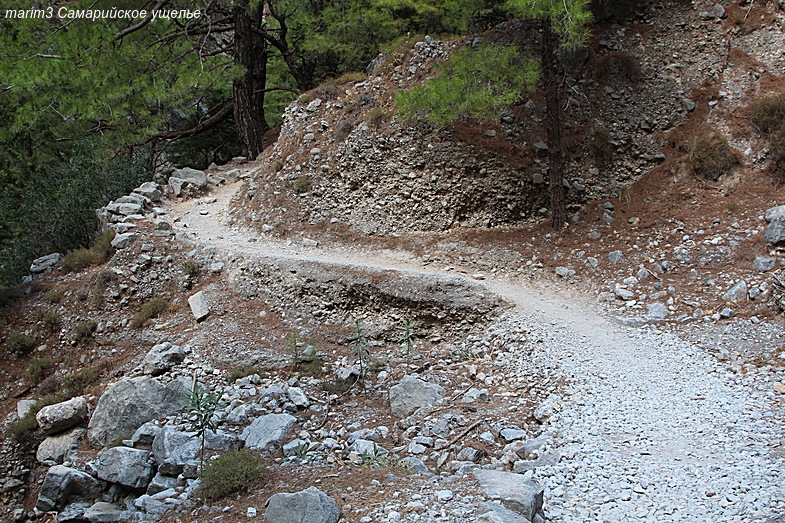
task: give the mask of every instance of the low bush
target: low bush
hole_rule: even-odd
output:
[[[23,417],[16,421],[9,423],[6,427],[6,433],[13,441],[20,442],[30,435],[38,429],[38,425],[34,412],[29,412]]]
[[[29,359],[26,369],[25,377],[28,382],[33,384],[37,384],[52,373],[54,369],[54,365],[51,359],[47,356],[40,358],[36,357]]]
[[[716,132],[710,132],[699,135],[695,140],[689,156],[689,166],[695,174],[707,180],[716,181],[722,176],[730,172],[738,162],[738,158],[730,146],[727,139],[723,134]]]
[[[615,156],[616,152],[615,146],[612,142],[612,137],[610,131],[604,127],[600,127],[595,130],[590,145],[597,167],[606,167],[612,162]]]
[[[362,82],[368,79],[368,77],[365,73],[359,72],[346,72],[337,77],[326,80],[326,84],[341,86],[350,83]]]
[[[145,325],[147,321],[155,317],[159,317],[162,313],[166,311],[168,307],[168,303],[165,298],[161,297],[154,298],[143,305],[137,315],[132,319],[131,323],[134,328],[140,328]]]
[[[307,176],[298,176],[293,182],[293,188],[296,194],[303,194],[309,192],[311,189],[311,179]]]
[[[101,264],[106,262],[113,256],[115,249],[110,245],[115,236],[115,231],[109,230],[101,234],[95,239],[91,248],[81,248],[73,250],[67,253],[61,264],[62,268],[67,272],[79,272],[92,265]]]
[[[44,300],[52,304],[58,304],[62,300],[63,296],[62,292],[52,289],[54,290],[47,291],[44,296]]]
[[[752,120],[754,124],[769,141],[770,157],[770,170],[779,183],[785,181],[785,92],[777,95],[765,97],[758,100],[752,105]]]
[[[93,334],[97,327],[97,322],[93,320],[88,320],[77,323],[73,328],[73,338],[77,343],[81,344],[86,342]]]
[[[47,310],[43,313],[42,320],[47,330],[51,333],[55,333],[60,330],[62,323],[62,319],[60,315],[55,311],[51,310]]]
[[[199,495],[208,500],[217,500],[228,496],[247,492],[262,484],[266,480],[267,472],[267,466],[261,455],[248,449],[229,452],[214,460],[207,460],[199,476],[200,482]]]
[[[190,259],[185,261],[181,264],[181,268],[186,276],[190,278],[194,278],[199,275],[200,271],[200,267],[199,267],[198,263]]]
[[[230,382],[234,382],[239,379],[256,374],[262,375],[263,371],[258,367],[250,365],[243,365],[238,367],[232,368],[227,374],[227,378]]]
[[[367,116],[367,124],[373,127],[377,127],[389,120],[393,115],[393,110],[381,107],[377,107],[370,110]]]
[[[62,381],[62,385],[65,393],[69,398],[82,395],[86,392],[88,388],[99,383],[100,375],[96,369],[88,367],[83,367],[66,375]]]
[[[35,339],[18,331],[12,331],[8,336],[5,343],[6,352],[16,355],[27,355],[35,348],[36,344]]]

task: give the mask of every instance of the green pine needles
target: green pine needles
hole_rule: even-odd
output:
[[[434,124],[443,125],[465,116],[491,120],[498,117],[501,112],[519,99],[522,93],[532,88],[537,83],[539,67],[537,61],[522,56],[517,47],[487,44],[476,47],[466,46],[459,50],[448,60],[437,67],[437,77],[430,80],[423,86],[416,86],[410,91],[401,93],[396,100],[400,116],[410,119],[421,117]]]

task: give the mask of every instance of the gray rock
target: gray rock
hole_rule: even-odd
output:
[[[51,435],[59,433],[83,423],[87,418],[87,404],[84,396],[79,396],[63,402],[48,406],[43,408],[37,413],[36,418],[39,426],[46,435]]]
[[[650,322],[663,321],[667,316],[669,312],[665,304],[658,302],[654,302],[656,303],[647,304],[647,312],[645,315],[645,319]]]
[[[143,364],[143,372],[154,376],[162,374],[168,371],[174,366],[182,362],[185,358],[185,353],[182,348],[169,342],[166,342],[153,346],[144,359]]]
[[[431,405],[441,399],[444,393],[444,389],[439,385],[426,382],[417,377],[409,375],[404,378],[400,383],[390,388],[389,397],[392,415],[398,417],[406,417],[413,413],[418,409],[427,405]]]
[[[175,487],[179,484],[178,478],[162,475],[159,471],[151,480],[147,488],[147,494],[151,496]]]
[[[132,446],[143,445],[152,445],[153,442],[156,435],[162,430],[160,426],[152,422],[147,422],[140,426],[134,433],[131,438]]]
[[[36,406],[37,400],[27,399],[17,401],[17,417],[22,418]]]
[[[473,473],[480,483],[481,488],[487,497],[500,502],[503,506],[528,520],[532,521],[535,515],[542,509],[544,488],[534,481],[525,478],[519,474],[493,470],[475,469]]]
[[[742,280],[736,284],[730,289],[722,295],[722,298],[727,301],[734,303],[738,303],[747,299],[748,287],[746,281]]]
[[[130,232],[125,232],[127,233],[118,234],[114,237],[111,243],[112,247],[119,250],[125,249],[131,245],[136,241],[137,237],[136,233]]]
[[[768,223],[778,220],[785,220],[785,205],[770,208],[765,211],[764,219]]]
[[[158,464],[158,471],[162,474],[169,476],[176,476],[182,472],[186,464],[197,459],[199,455],[201,443],[195,432],[186,432],[178,431],[171,427],[163,427],[154,439],[152,447],[155,460]],[[226,451],[239,449],[242,445],[237,436],[226,434],[222,432],[215,432],[208,430],[205,434],[205,451],[210,450]]]
[[[301,388],[297,387],[289,387],[287,391],[287,395],[290,400],[294,405],[300,409],[304,409],[310,407],[310,402],[306,394]]]
[[[170,223],[166,220],[162,219],[155,219],[153,222],[154,227],[154,231],[160,232],[161,231],[172,231],[172,227]]]
[[[685,99],[681,100],[687,110],[690,112],[695,111],[693,110],[697,107],[694,101],[685,98]]]
[[[84,519],[90,523],[112,523],[122,521],[127,521],[126,514],[125,512],[115,505],[107,502],[97,502],[84,510]]]
[[[472,447],[464,447],[457,455],[455,460],[459,461],[478,462],[484,457],[484,453],[480,450],[476,449]]]
[[[587,265],[591,268],[597,268],[599,264],[599,260],[593,257],[587,257],[586,262]]]
[[[540,448],[551,441],[551,439],[546,433],[531,440],[529,440],[516,449],[516,453],[523,459],[525,460],[533,458],[538,452]]]
[[[183,187],[188,183],[184,180],[174,176],[169,178],[168,183],[168,190],[175,196],[180,196],[183,192]]]
[[[36,453],[36,459],[40,462],[50,466],[61,464],[76,454],[79,440],[86,435],[86,430],[82,428],[75,428],[67,432],[56,436],[51,436],[45,439],[38,447]]]
[[[561,408],[559,395],[551,394],[535,409],[533,415],[536,420],[542,423],[546,421],[557,411]]]
[[[319,242],[315,240],[307,238],[303,238],[300,243],[305,247],[317,247],[319,244]]]
[[[624,256],[622,252],[623,251],[613,251],[612,252],[608,254],[608,258],[609,262],[614,264],[619,263],[620,263]]]
[[[140,497],[133,501],[133,507],[156,520],[160,519],[163,515],[174,507],[172,504],[168,504],[162,501],[154,499],[149,493]]]
[[[505,441],[509,442],[524,439],[527,435],[526,431],[514,428],[506,428],[501,430],[499,434]]]
[[[209,314],[210,310],[207,300],[203,291],[200,291],[189,297],[188,302],[193,315],[197,322],[203,321]]]
[[[133,190],[134,193],[141,195],[145,197],[154,202],[159,202],[162,198],[162,194],[157,183],[151,182],[145,182],[139,187]]]
[[[322,104],[322,100],[319,98],[317,98],[313,100],[306,106],[306,111],[311,112],[316,112]]]
[[[619,286],[615,286],[614,293],[616,296],[618,298],[625,301],[629,301],[634,300],[635,296],[633,292],[625,288]]]
[[[771,221],[765,230],[763,237],[766,242],[773,245],[777,245],[785,243],[785,218],[779,218]]]
[[[775,267],[776,263],[776,259],[770,257],[756,256],[753,262],[753,270],[760,272],[767,272],[771,270]]]
[[[181,412],[188,392],[192,387],[189,379],[182,377],[164,385],[156,379],[148,377],[138,377],[136,378],[124,378],[113,385],[102,395],[88,425],[88,439],[93,447],[104,447],[120,435],[132,433],[143,424],[154,419],[161,418]]]
[[[311,445],[310,441],[297,438],[287,443],[282,446],[282,450],[285,457],[296,456],[300,454],[304,450],[306,451],[310,449]]]
[[[476,518],[476,523],[528,523],[529,521],[522,516],[508,509],[498,502],[485,502],[483,509],[486,511]]]
[[[719,313],[721,318],[731,318],[735,316],[735,312],[733,309],[725,307]]]
[[[172,174],[172,177],[185,181],[196,188],[200,189],[206,186],[208,182],[206,174],[202,171],[189,168],[184,168],[180,169],[176,169]]]
[[[350,445],[349,452],[360,456],[364,455],[374,457],[383,455],[389,452],[374,441],[362,439],[357,439]]]
[[[400,464],[409,471],[414,473],[428,475],[432,475],[431,471],[427,467],[422,460],[413,456],[408,456],[400,460]]]
[[[116,483],[132,489],[146,489],[155,473],[155,468],[150,451],[119,446],[106,449],[99,454],[94,465],[97,477],[111,483]]]
[[[30,266],[30,272],[34,274],[44,273],[50,270],[63,259],[63,255],[59,253],[53,253],[48,255],[35,259]]]
[[[71,502],[80,501],[92,501],[101,493],[101,486],[99,482],[87,473],[61,465],[57,465],[50,468],[46,473],[37,502],[36,508],[44,512],[55,510],[61,510]]]
[[[561,266],[559,266],[555,268],[555,274],[560,277],[567,277],[575,274],[575,271],[567,267]]]
[[[57,516],[56,523],[85,523],[84,514],[85,510],[90,507],[92,503],[78,502],[67,505],[62,511],[60,511]]]
[[[473,403],[479,401],[485,402],[489,401],[489,393],[487,389],[482,389],[482,390],[472,387],[464,394],[462,398],[462,402],[467,403]]]
[[[119,202],[115,202],[107,205],[106,210],[112,214],[116,214],[124,216],[128,216],[132,215],[143,214],[144,210],[142,205],[137,203]]]
[[[331,498],[315,487],[310,487],[303,491],[295,493],[279,493],[272,496],[269,500],[264,516],[264,523],[337,523],[340,517],[340,510],[337,503]]]
[[[269,414],[256,419],[247,427],[242,432],[240,439],[245,442],[246,447],[256,450],[265,450],[271,445],[278,445],[285,437],[290,428],[295,424],[296,418],[288,414]]]

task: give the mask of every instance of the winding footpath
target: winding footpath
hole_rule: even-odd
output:
[[[579,302],[544,296],[522,283],[489,279],[483,284],[517,306],[505,321],[538,331],[543,343],[522,356],[566,377],[568,384],[544,430],[552,439],[548,448],[561,454],[560,462],[525,473],[545,485],[545,520],[552,522],[676,522],[682,523],[757,522],[766,523],[785,522],[785,412],[781,396],[774,392],[772,373],[758,371],[739,373],[676,336],[653,328],[636,329],[619,325]],[[406,259],[399,254],[357,252],[281,244],[225,225],[229,202],[241,185],[235,184],[220,188],[201,204],[189,200],[166,209],[170,216],[181,218],[174,227],[194,240],[237,255],[270,256],[332,264],[434,274],[442,271],[422,267],[414,257]]]

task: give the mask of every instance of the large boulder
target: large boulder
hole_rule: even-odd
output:
[[[244,429],[240,437],[245,443],[246,447],[256,450],[265,450],[271,445],[278,445],[285,438],[287,433],[292,426],[296,422],[296,418],[288,414],[269,414],[255,419],[249,426]]]
[[[197,322],[201,322],[209,315],[210,309],[209,304],[203,291],[200,291],[189,297],[188,302],[193,315]]]
[[[86,434],[86,430],[82,428],[75,428],[67,432],[59,435],[47,437],[37,448],[36,457],[38,461],[50,466],[61,464],[66,460],[70,458],[77,453],[79,440]]]
[[[429,405],[431,405],[440,400],[444,392],[443,387],[425,381],[415,376],[408,375],[400,383],[390,388],[389,394],[391,411],[393,416],[400,417],[405,417],[410,415],[420,408]]]
[[[166,372],[176,365],[182,362],[185,358],[185,351],[180,347],[169,342],[164,342],[153,346],[146,356],[143,362],[143,369],[146,374],[150,374],[154,376],[162,374]]]
[[[777,245],[785,243],[785,206],[779,206],[777,207],[769,208],[765,213],[765,219],[769,224],[764,232],[764,240],[770,244]]]
[[[269,500],[264,516],[265,523],[337,523],[340,517],[340,510],[336,502],[325,493],[312,486],[303,491],[295,493],[279,493],[272,496]]]
[[[155,474],[155,466],[150,451],[119,446],[106,449],[99,454],[94,466],[96,475],[101,479],[111,483],[115,483],[133,489],[146,489],[151,480]]]
[[[155,378],[145,377],[136,378],[123,378],[107,390],[101,397],[88,425],[88,438],[92,446],[100,448],[107,445],[119,436],[132,434],[141,425],[151,420],[177,414],[183,410],[187,394],[191,389],[191,381],[183,376],[165,385]]]
[[[169,427],[164,427],[155,437],[153,441],[153,452],[161,474],[169,476],[177,476],[182,472],[186,464],[197,459],[199,455],[201,443],[195,432],[182,432]],[[216,433],[208,430],[205,434],[205,450],[218,450],[222,451],[237,450],[243,445],[236,435],[229,435],[222,432]]]
[[[61,465],[57,465],[50,468],[45,476],[37,502],[36,508],[44,512],[55,510],[60,510],[70,503],[77,501],[91,501],[101,494],[101,485],[96,479],[84,472]]]
[[[208,182],[206,174],[202,171],[189,168],[175,169],[172,174],[172,177],[185,181],[196,188],[200,189],[206,186]]]
[[[475,469],[473,473],[480,483],[480,487],[488,498],[499,501],[504,507],[529,521],[533,521],[535,514],[542,510],[544,488],[532,479],[526,479],[523,475],[496,470]]]
[[[74,427],[84,422],[87,417],[87,404],[85,398],[81,396],[63,402],[44,407],[37,413],[36,419],[41,430],[48,435],[53,435]]]
[[[133,194],[134,193],[141,195],[147,198],[153,202],[159,202],[162,198],[162,194],[157,183],[151,182],[145,182],[139,187],[133,190]]]

